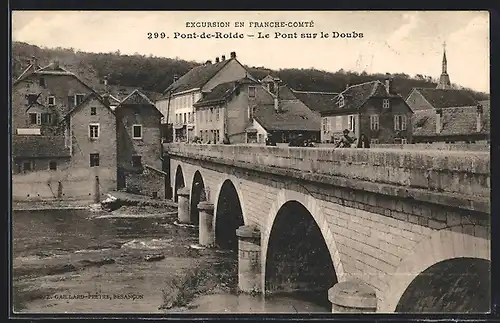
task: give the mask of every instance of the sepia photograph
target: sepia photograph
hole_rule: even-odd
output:
[[[338,314],[421,313],[491,313],[490,16],[486,11],[12,11],[11,16],[10,94],[12,207],[10,232],[11,314],[163,314],[224,314],[329,313],[333,319]]]

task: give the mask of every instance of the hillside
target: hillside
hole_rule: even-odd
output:
[[[40,65],[44,66],[57,59],[62,66],[77,74],[90,85],[98,90],[102,90],[104,76],[108,74],[109,84],[127,87],[139,87],[146,91],[162,93],[170,85],[175,74],[181,76],[200,63],[178,59],[138,55],[121,55],[119,51],[112,53],[91,53],[76,51],[72,49],[59,48],[51,49],[20,42],[13,42],[12,53],[12,75],[15,80],[28,65],[31,56],[36,56]],[[248,67],[250,74],[259,79],[263,78],[270,73],[278,77],[295,90],[338,92],[343,90],[347,84],[355,84],[384,78],[385,74],[373,74],[349,72],[341,70],[334,73],[312,69],[283,69],[276,71],[261,67]],[[406,97],[412,87],[434,87],[437,85],[429,77],[420,75],[414,77],[404,74],[393,74],[395,91]],[[479,100],[487,99],[489,95],[469,90],[474,97]]]

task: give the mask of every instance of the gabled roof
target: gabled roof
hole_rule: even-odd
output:
[[[193,68],[168,87],[163,93],[166,94],[172,93],[172,94],[189,90],[202,87],[209,81],[232,60],[236,60],[235,58],[231,58],[231,59],[212,64],[204,64]]]
[[[331,114],[339,113],[354,112],[359,110],[370,98],[375,97],[401,97],[396,94],[389,94],[384,84],[380,81],[376,80],[350,86],[340,93],[334,98],[335,104],[329,109],[320,111],[326,113],[333,113]],[[336,104],[340,97],[344,97],[344,106],[340,107]]]
[[[446,89],[424,88],[415,88],[412,90],[418,92],[436,109],[446,108],[450,107],[471,106],[476,105],[477,101],[465,90],[453,89]]]
[[[91,92],[85,97],[81,103],[77,105],[73,108],[64,116],[62,120],[66,119],[82,106],[86,104],[91,98],[95,98],[100,102],[113,113],[114,113],[113,109],[111,109],[107,102],[106,102],[102,96],[95,92]]]
[[[75,74],[67,70],[59,65],[59,63],[54,62],[42,68],[38,66],[39,68],[31,72],[30,73],[28,68],[19,78],[14,81],[13,85],[14,85],[28,78],[32,75],[65,75],[70,76],[75,78],[83,85],[92,91],[94,91],[94,89],[88,85],[80,78]]]
[[[412,121],[413,125],[413,136],[464,136],[478,134],[476,130],[477,105],[472,106],[450,107],[442,109],[441,125],[442,129],[440,133],[436,133],[436,111],[432,109],[419,110],[415,111]],[[483,101],[483,109],[482,128],[479,134],[490,134],[490,108],[489,101]]]
[[[33,70],[33,64],[31,63],[20,75],[14,82],[14,83],[19,82],[17,81],[23,78],[23,77],[31,71]],[[42,68],[41,66],[37,64],[35,70],[41,69]]]
[[[12,156],[16,158],[35,158],[64,157],[71,157],[69,148],[65,147],[65,138],[62,136],[41,136],[19,135],[13,135],[12,140]]]
[[[313,111],[320,112],[330,110],[335,107],[336,101],[336,97],[339,93],[329,92],[321,92],[303,91],[299,91],[291,89],[291,90],[295,97],[301,101]]]
[[[255,106],[253,114],[256,121],[264,128],[268,131],[320,131],[320,118],[312,112],[309,108],[299,101],[282,101],[280,104],[281,111],[277,112],[274,107],[274,104],[262,104]]]
[[[217,104],[224,101],[232,95],[236,90],[238,88],[243,84],[260,84],[249,77],[247,77],[240,79],[240,80],[222,83],[213,88],[209,93],[205,94],[205,96],[196,102],[193,106],[198,107],[212,105]]]
[[[156,107],[154,103],[144,94],[140,91],[140,90],[136,89],[135,90],[122,100],[120,104],[117,106],[115,110],[117,110],[121,108],[126,105],[135,105],[148,106],[154,109],[158,114],[163,115]]]

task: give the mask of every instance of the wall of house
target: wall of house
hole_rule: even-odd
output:
[[[231,60],[210,80],[202,87],[202,92],[209,91],[218,85],[224,83],[238,80],[244,78],[247,74],[246,70],[240,63],[235,60]]]
[[[412,90],[409,96],[407,97],[406,102],[410,108],[414,111],[419,110],[432,109],[434,108],[418,91]]]
[[[60,170],[65,169],[69,167],[70,161],[70,157],[49,157],[45,158],[17,158],[13,161],[13,165],[12,174],[25,174],[24,163],[29,162],[31,166],[31,171],[26,171],[26,173],[40,171],[49,171],[49,162],[55,162],[57,169],[55,170]]]
[[[73,96],[76,94],[88,94],[92,92],[89,88],[79,81],[76,77],[67,75],[31,75],[26,79],[13,85],[12,94],[12,123],[13,129],[22,128],[39,127],[30,125],[29,115],[27,114],[28,102],[27,95],[31,93],[34,94],[41,94],[38,101],[43,105],[47,105],[49,96],[55,96],[55,102],[54,109],[58,116],[54,120],[59,119],[68,112],[71,107],[68,103],[68,96]],[[40,86],[39,80],[42,76],[45,80],[45,87]]]
[[[354,116],[355,120],[355,127],[354,132],[351,131],[349,135],[352,137],[359,138],[359,115],[352,113],[353,114],[348,114],[322,117],[322,121],[320,134],[321,138],[321,142],[325,142],[332,141],[332,138],[340,138],[343,134],[343,130],[349,129],[349,117],[350,115]],[[323,131],[323,121],[325,118],[327,121],[327,132]]]
[[[161,170],[162,164],[161,159],[161,144],[160,127],[161,117],[154,108],[138,105],[126,105],[119,108],[115,111],[117,120],[117,137],[118,159],[118,173],[123,174],[126,188],[134,190],[138,183],[148,183],[135,178],[140,178],[145,167],[132,167],[132,156],[141,156],[142,166],[147,165]],[[133,124],[138,124],[142,125],[142,139],[133,139]],[[142,190],[148,190],[145,185]]]
[[[224,118],[226,111],[225,105],[214,105],[212,106],[200,107],[196,109],[197,119],[197,127],[196,125],[197,136],[205,142],[209,142],[214,143],[214,134],[217,137],[216,132],[217,130],[219,139],[215,138],[216,143],[220,142],[223,138],[225,128],[224,125]]]
[[[359,121],[359,129],[360,131],[357,137],[357,139],[362,132],[371,139],[378,139],[378,143],[383,144],[393,144],[397,132],[394,129],[394,115],[398,114],[406,116],[406,131],[399,131],[401,137],[407,139],[407,143],[411,143],[412,137],[412,125],[411,118],[412,114],[402,99],[390,99],[390,107],[385,109],[383,107],[382,98],[370,98],[363,106],[361,115]],[[371,130],[370,125],[370,115],[379,115],[379,130]]]
[[[257,130],[256,136],[257,140],[257,143],[261,144],[265,144],[267,137],[268,134],[266,130],[254,119],[252,123],[252,128]],[[247,137],[245,142],[248,142],[248,135]]]

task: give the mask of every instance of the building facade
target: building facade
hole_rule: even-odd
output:
[[[341,137],[344,130],[349,130],[350,136],[357,139],[363,134],[369,138],[372,143],[384,143],[388,144],[399,143],[411,143],[412,139],[412,130],[411,117],[413,113],[409,106],[405,102],[403,98],[392,90],[392,79],[387,79],[384,84],[380,81],[373,81],[346,87],[344,91],[338,94],[335,99],[335,104],[330,110],[322,111],[321,130],[321,142],[334,142]]]
[[[162,123],[172,123],[174,141],[189,141],[196,136],[200,137],[199,131],[195,129],[196,120],[195,113],[194,104],[219,84],[238,80],[244,78],[248,74],[246,69],[236,58],[236,53],[232,52],[230,58],[226,60],[225,56],[216,59],[214,64],[210,59],[204,64],[194,68],[177,80],[165,90],[163,94],[156,102],[156,107],[164,116]]]

